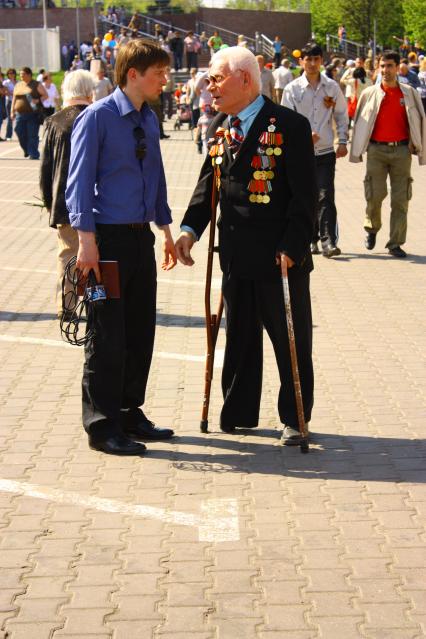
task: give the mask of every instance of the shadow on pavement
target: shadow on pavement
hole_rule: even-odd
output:
[[[43,321],[56,320],[57,318],[56,313],[30,312],[14,312],[0,311],[0,321],[6,322],[7,321],[20,321],[24,322],[35,321]]]
[[[162,313],[157,312],[157,326],[172,326],[186,328],[205,328],[206,323],[204,317],[198,316],[179,315]],[[225,321],[222,317],[221,328],[225,328]]]
[[[407,263],[424,264],[426,263],[426,256],[422,255],[418,255],[407,253],[407,258],[396,258],[385,253],[381,254],[373,253],[352,253],[342,252],[342,254],[335,258],[330,258],[334,261],[341,262],[349,262],[354,259],[379,260],[387,260],[395,262]]]
[[[205,446],[205,452],[193,452],[148,449],[150,458],[170,459],[175,469],[210,473],[222,473],[231,472],[247,474],[251,473],[309,479],[360,481],[426,483],[426,440],[343,435],[316,433],[312,435],[309,455],[302,455],[298,446],[288,447],[279,445],[280,430],[264,429],[258,431],[238,429],[237,436],[246,435],[248,440],[237,439],[234,435],[223,435],[219,438],[215,432],[204,436],[180,436],[175,442],[180,446]],[[259,442],[253,442],[252,437],[256,434],[259,438]],[[268,437],[269,441],[260,441]]]

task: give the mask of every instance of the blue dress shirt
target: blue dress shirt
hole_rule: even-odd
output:
[[[241,111],[236,115],[240,120],[240,127],[242,130],[244,138],[247,136],[249,130],[258,114],[263,106],[265,101],[262,95],[259,95],[257,98]],[[186,225],[181,225],[181,231],[186,232],[190,232],[195,238],[198,242],[198,238],[194,230],[190,227]],[[228,121],[228,128],[230,125],[230,115]]]
[[[74,124],[71,140],[71,153],[66,194],[66,201],[72,227],[84,231],[95,231],[96,224],[123,224],[153,222],[160,226],[172,222],[170,209],[167,203],[167,194],[165,178],[159,143],[159,128],[156,116],[145,102],[138,112],[120,88],[116,88],[113,94],[93,104],[83,111]],[[143,160],[136,159],[136,141],[133,131],[137,127],[141,127],[145,133],[146,154]]]

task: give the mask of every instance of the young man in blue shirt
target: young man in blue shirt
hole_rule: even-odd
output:
[[[83,376],[83,422],[91,447],[110,454],[141,455],[146,447],[133,439],[154,440],[173,437],[172,429],[160,429],[147,419],[142,410],[154,343],[156,308],[156,266],[154,252],[155,237],[150,228],[150,222],[154,222],[163,234],[163,269],[168,270],[175,266],[176,258],[170,229],[171,215],[167,200],[166,184],[160,150],[158,120],[146,103],[159,97],[166,80],[166,69],[170,62],[167,54],[154,43],[140,39],[131,41],[119,49],[115,68],[117,87],[112,94],[87,108],[76,121],[72,134],[71,155],[66,195],[71,225],[78,231],[79,241],[77,267],[86,277],[91,270],[100,281],[99,260],[119,261],[120,299],[108,299],[94,310],[93,320],[94,336],[86,346]]]

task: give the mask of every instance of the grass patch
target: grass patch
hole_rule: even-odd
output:
[[[61,94],[61,87],[64,77],[64,71],[62,70],[60,71],[51,73],[52,80],[53,82],[56,86],[59,94]]]

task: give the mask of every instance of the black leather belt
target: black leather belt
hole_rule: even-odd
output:
[[[377,145],[383,145],[392,147],[399,146],[407,145],[409,144],[409,140],[404,140],[392,142],[379,141],[373,140],[371,138],[370,143]]]

